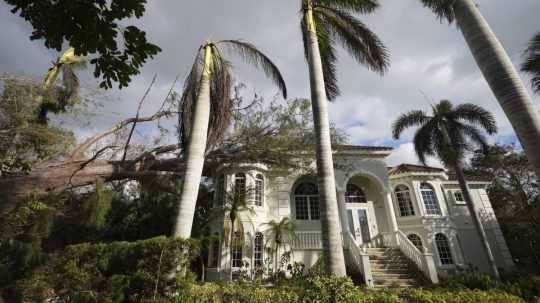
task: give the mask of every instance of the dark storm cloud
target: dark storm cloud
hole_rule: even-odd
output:
[[[411,133],[407,133],[404,141],[396,143],[391,142],[390,123],[402,112],[413,109],[428,109],[431,100],[449,99],[455,102],[475,102],[496,113],[501,130],[500,139],[508,140],[512,135],[512,130],[477,68],[456,25],[441,24],[430,11],[422,7],[419,0],[386,0],[374,15],[360,17],[384,41],[391,53],[392,67],[383,78],[358,65],[341,50],[339,54],[339,81],[343,95],[331,105],[331,118],[338,126],[345,127],[350,132],[353,143],[394,144],[397,149],[391,161],[415,161],[409,141]],[[307,73],[298,25],[298,1],[284,0],[265,1],[239,0],[218,1],[214,0],[192,1],[153,1],[148,5],[146,15],[136,22],[147,31],[149,39],[162,47],[163,52],[146,65],[127,90],[108,92],[110,98],[100,112],[91,130],[85,129],[84,134],[107,127],[114,121],[134,114],[136,104],[154,75],[158,74],[158,80],[144,108],[148,114],[158,107],[176,75],[180,75],[179,89],[192,63],[198,46],[207,39],[242,39],[252,42],[271,57],[281,70],[289,87],[290,97],[309,97]],[[536,16],[540,8],[540,0],[479,0],[479,7],[515,63],[519,64],[522,52],[528,41],[536,31],[540,31],[540,19]],[[53,51],[45,50],[40,41],[29,42],[30,27],[21,18],[11,15],[4,1],[0,3],[0,72],[42,75],[56,55]],[[261,73],[234,60],[235,78],[270,99],[277,91]],[[84,79],[91,79],[91,71],[87,71]]]

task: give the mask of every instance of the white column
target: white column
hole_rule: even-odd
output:
[[[347,232],[348,232],[347,215],[347,213],[345,201],[345,191],[341,189],[337,189],[338,211],[339,209],[340,218],[341,230],[343,234]]]
[[[389,191],[385,191],[380,194],[382,194],[384,198],[384,202],[387,214],[389,227],[390,227],[390,232],[393,233],[394,237],[393,237],[395,245],[399,244],[397,243],[398,239],[397,236],[398,226],[396,217],[393,205],[391,194]]]

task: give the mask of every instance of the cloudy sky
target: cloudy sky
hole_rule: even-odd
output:
[[[353,144],[390,145],[396,148],[388,163],[416,162],[411,142],[412,132],[406,133],[402,141],[396,142],[391,139],[391,123],[400,113],[413,109],[429,109],[429,100],[449,99],[456,103],[474,102],[495,113],[500,131],[492,142],[510,143],[516,141],[513,131],[476,66],[461,34],[454,25],[440,24],[431,12],[421,6],[419,0],[382,0],[380,9],[374,14],[361,17],[387,46],[391,53],[391,68],[384,77],[370,72],[357,64],[342,51],[339,55],[338,75],[342,96],[330,106],[331,119],[337,126],[347,130]],[[115,90],[103,94],[103,107],[96,108],[93,124],[76,127],[76,132],[81,137],[108,127],[115,121],[134,115],[138,101],[156,73],[157,81],[142,111],[150,114],[158,108],[176,76],[184,79],[193,61],[195,51],[205,39],[242,39],[254,43],[278,65],[286,80],[291,98],[309,96],[308,76],[303,54],[299,29],[298,1],[288,0],[259,1],[253,0],[227,0],[149,1],[146,14],[137,22],[147,33],[149,40],[160,46],[163,50],[156,58],[145,65],[141,74],[134,79],[130,87],[121,91]],[[0,8],[0,72],[39,76],[45,72],[58,54],[45,48],[42,41],[29,41],[31,27],[21,18],[10,13],[7,5],[2,0]],[[517,66],[522,61],[521,54],[528,41],[540,28],[540,0],[478,0],[479,8]],[[238,63],[234,71],[237,80],[246,83],[251,91],[256,91],[269,99],[278,92],[261,74]],[[87,71],[81,76],[90,83],[91,73]],[[535,103],[540,104],[540,97],[535,96]],[[144,134],[144,126],[138,133]],[[182,80],[176,87],[181,88]]]

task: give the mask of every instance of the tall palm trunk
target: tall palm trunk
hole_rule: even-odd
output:
[[[506,52],[486,21],[480,13],[473,0],[456,0],[454,6],[456,20],[483,75],[512,125],[527,156],[536,173],[538,179],[540,177],[540,115],[539,110],[532,100]]]
[[[182,180],[181,193],[178,202],[178,210],[175,223],[174,233],[174,237],[190,238],[192,227],[195,209],[201,178],[207,141],[207,136],[210,112],[210,79],[211,46],[205,46],[205,61],[198,96],[194,108],[193,121],[186,149],[185,170],[185,174]]]
[[[331,273],[340,276],[345,276],[346,272],[340,226],[333,163],[328,112],[328,103],[325,88],[322,65],[317,35],[313,17],[312,9],[310,7],[305,14],[307,28],[308,58],[311,92],[311,99],[316,139],[316,157],[318,177],[319,195],[321,210],[322,242],[326,258],[327,270]]]
[[[488,257],[488,262],[492,272],[494,276],[497,280],[500,280],[500,277],[490,245],[488,241],[487,236],[479,215],[473,203],[468,186],[466,182],[461,163],[459,161],[455,166],[455,172],[465,201],[475,227],[479,237],[480,237],[482,247],[483,247]]]

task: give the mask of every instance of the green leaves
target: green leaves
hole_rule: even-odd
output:
[[[70,46],[75,48],[77,55],[96,54],[95,58],[89,62],[95,66],[94,75],[98,77],[102,77],[101,88],[112,88],[113,81],[118,82],[119,88],[127,86],[134,75],[138,74],[140,68],[148,58],[153,58],[161,49],[157,46],[147,41],[145,32],[134,26],[128,26],[124,28],[126,19],[142,17],[145,10],[146,0],[125,1],[121,0],[106,1],[102,0],[97,1],[75,0],[43,1],[6,0],[7,3],[13,6],[12,13],[17,13],[28,21],[33,27],[32,40],[43,39],[46,47],[60,51],[66,40]]]
[[[538,32],[529,43],[529,45],[525,52],[524,51],[525,60],[521,68],[522,71],[527,73],[532,76],[531,84],[536,93],[540,93],[540,32]]]
[[[427,8],[431,9],[435,13],[437,17],[441,22],[445,20],[449,23],[453,22],[455,18],[454,9],[453,7],[455,0],[421,0],[422,4]]]

